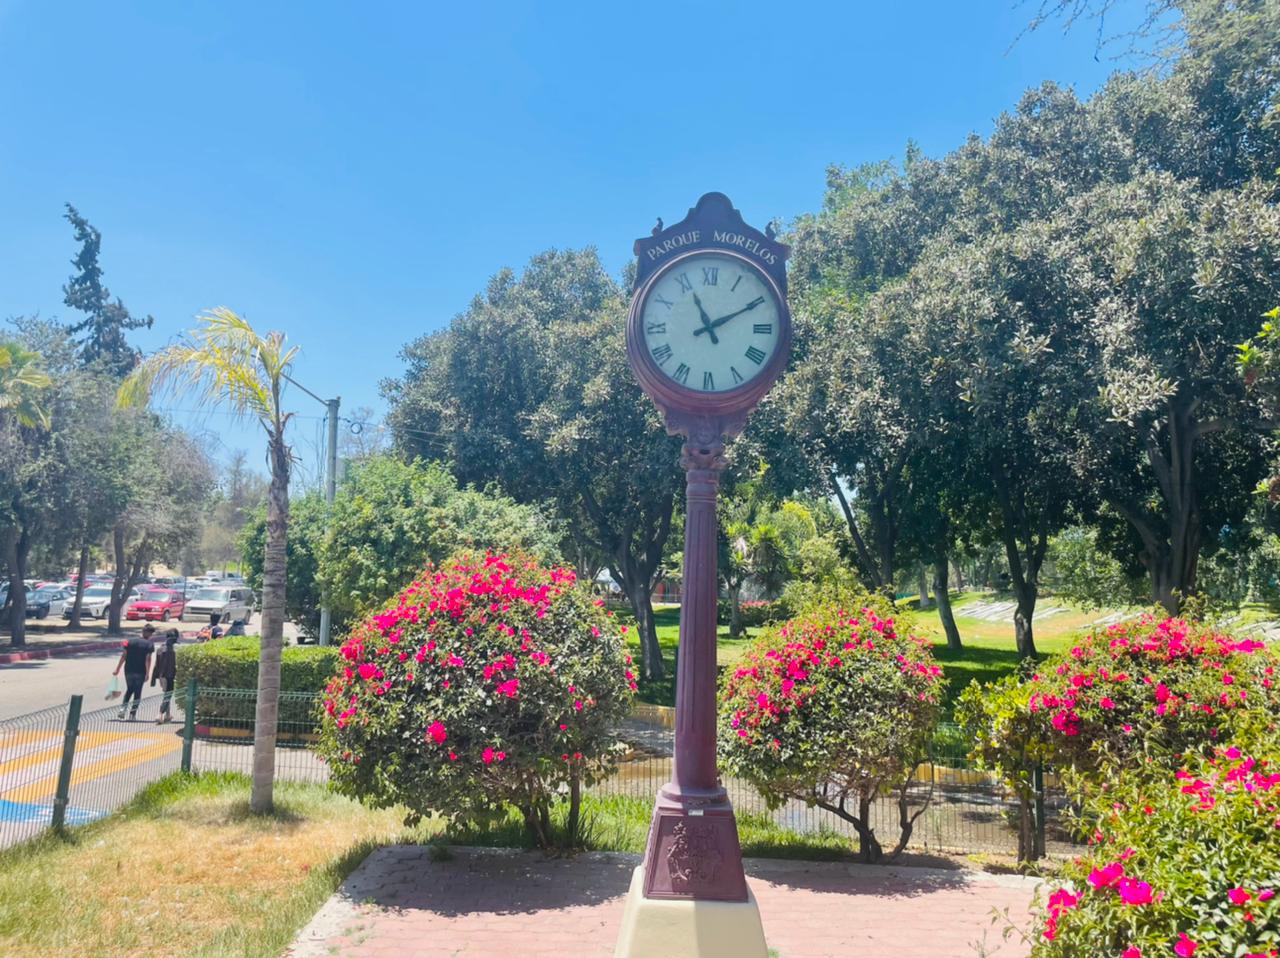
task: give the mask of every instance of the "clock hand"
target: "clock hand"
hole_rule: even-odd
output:
[[[713,321],[708,325],[704,321],[704,328],[698,329],[694,331],[694,335],[699,335],[705,332],[712,336],[714,341],[714,329],[724,324],[738,315],[753,309],[765,302],[765,298],[761,296],[735,312],[719,318]]]
[[[713,344],[718,344],[719,340],[714,331],[713,325],[710,319],[702,305],[698,296],[695,292],[692,296],[699,311],[702,324],[702,328],[695,331],[695,336],[704,332],[708,334]]]

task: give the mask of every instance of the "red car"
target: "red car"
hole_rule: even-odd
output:
[[[138,619],[167,621],[172,617],[176,618],[181,616],[185,605],[185,600],[180,592],[164,589],[148,589],[144,588],[141,593],[141,598],[128,605],[126,609],[126,618],[133,621]]]

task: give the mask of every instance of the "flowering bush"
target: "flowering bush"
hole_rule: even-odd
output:
[[[974,757],[988,767],[996,768],[1023,799],[1023,833],[1027,828],[1032,766],[1043,761],[1073,774],[1073,786],[1083,794],[1143,767],[1170,770],[1177,768],[1187,752],[1207,753],[1217,744],[1245,745],[1270,731],[1280,708],[1280,660],[1263,642],[1227,635],[1203,624],[1148,615],[1130,623],[1117,624],[1084,636],[1066,653],[1048,659],[1024,677],[1013,676],[986,686],[971,685],[961,696],[957,716],[974,742]],[[1022,858],[1029,855],[1021,840]]]
[[[519,808],[534,839],[544,847],[559,840],[550,827],[549,806],[558,793],[567,792],[570,800],[568,843],[576,840],[581,787],[611,772],[615,761],[613,729],[626,712],[636,685],[621,626],[567,569],[545,569],[528,557],[463,554],[426,571],[391,603],[357,628],[341,649],[341,667],[327,687],[321,747],[337,789],[379,807],[404,804],[415,818],[432,812],[463,823],[495,817],[509,804]]]
[[[897,789],[902,833],[889,858],[901,852],[923,807],[910,814],[906,787],[936,723],[943,685],[941,668],[934,663],[926,640],[898,633],[879,600],[870,600],[854,614],[831,608],[811,612],[756,640],[736,669],[727,673],[722,686],[719,737],[723,768],[751,782],[774,807],[795,798],[832,812],[855,826],[863,860],[878,861],[885,855],[870,825],[870,805],[878,795]],[[851,799],[857,803],[856,813],[846,807]]]
[[[1234,746],[1216,748],[1210,758],[1198,757],[1176,772],[1123,778],[1096,793],[1089,808],[1100,823],[1090,854],[1067,867],[1068,882],[1049,894],[1033,952],[1034,958],[1063,958],[1086,955],[1110,958],[1152,958],[1174,954],[1182,958],[1277,958],[1280,939],[1280,749],[1274,741],[1250,757]]]

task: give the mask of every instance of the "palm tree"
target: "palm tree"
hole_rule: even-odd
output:
[[[41,355],[11,340],[0,340],[0,440],[6,447],[23,441],[22,430],[49,429],[49,414],[42,404],[43,394],[53,383],[40,367]],[[8,568],[10,584],[6,597],[0,600],[0,608],[8,601],[10,607],[11,645],[18,646],[25,645],[25,590],[23,584],[25,550],[19,546],[20,527],[16,518],[12,521],[0,520],[0,558]],[[0,506],[0,517],[11,514],[11,510]],[[6,465],[2,457],[7,450],[0,450],[0,465]]]
[[[245,319],[223,306],[201,315],[203,325],[184,335],[180,341],[147,358],[122,382],[118,399],[121,405],[141,404],[151,396],[165,391],[193,393],[210,406],[226,406],[241,419],[256,419],[266,431],[270,471],[261,622],[261,643],[255,723],[251,809],[262,814],[273,810],[273,782],[285,600],[287,523],[289,507],[288,492],[292,455],[284,434],[292,414],[281,410],[282,392],[298,348],[286,348],[284,333],[273,332],[260,336]]]
[[[42,393],[52,385],[51,379],[39,367],[41,357],[39,353],[26,349],[16,342],[9,340],[0,340],[0,420],[9,419],[24,427],[47,429],[50,423],[47,412],[40,403]]]

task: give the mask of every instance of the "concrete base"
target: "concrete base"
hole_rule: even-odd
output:
[[[769,958],[756,900],[748,887],[746,902],[735,902],[677,899],[650,899],[644,897],[644,866],[639,866],[633,872],[614,958]]]

